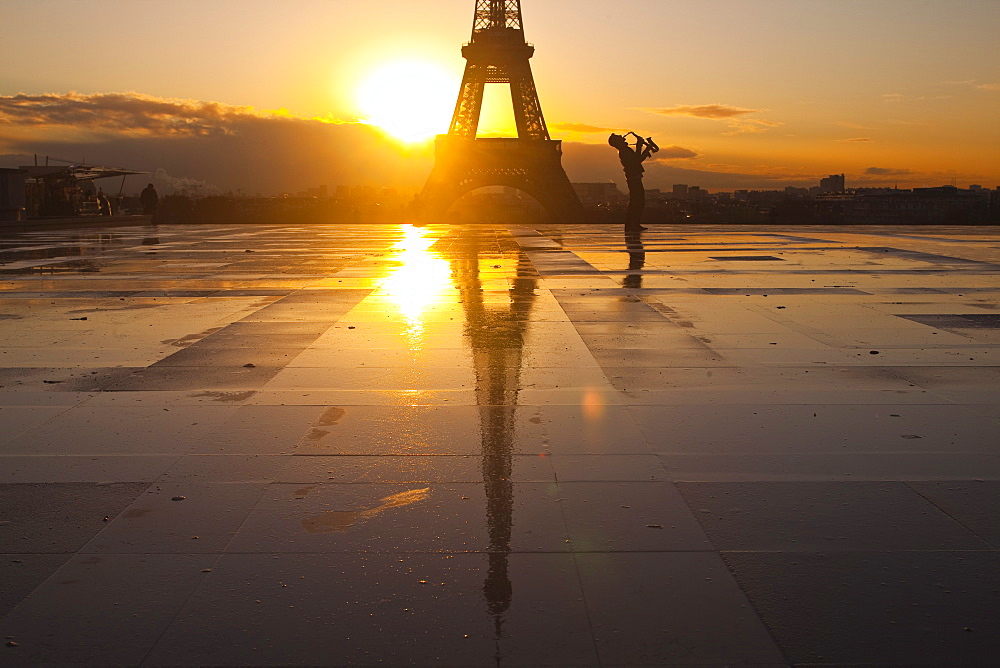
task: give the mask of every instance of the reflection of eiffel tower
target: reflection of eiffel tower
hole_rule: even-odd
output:
[[[487,299],[479,269],[480,260],[491,253],[491,249],[482,247],[487,238],[474,231],[451,238],[456,246],[451,249],[453,273],[466,317],[465,331],[471,346],[476,377],[476,398],[479,407],[487,520],[489,536],[487,576],[482,587],[489,612],[493,616],[499,663],[499,643],[503,633],[502,627],[513,596],[513,589],[508,573],[513,516],[513,488],[512,476],[517,406],[525,335],[531,311],[536,298],[537,274],[525,255],[519,254],[515,278],[507,292],[510,301]]]
[[[437,137],[434,168],[420,197],[423,216],[429,220],[439,220],[458,197],[479,187],[500,185],[520,189],[539,201],[554,221],[568,221],[580,214],[580,203],[561,165],[561,141],[550,139],[540,106],[529,63],[535,48],[526,43],[523,34],[520,0],[477,0],[471,41],[461,49],[467,63],[449,133]],[[476,138],[485,87],[488,83],[509,84],[518,138]]]

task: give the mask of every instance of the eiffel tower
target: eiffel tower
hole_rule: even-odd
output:
[[[507,186],[521,190],[532,196],[543,206],[552,222],[577,222],[582,212],[578,198],[561,165],[561,141],[549,138],[529,64],[535,48],[524,40],[520,0],[477,0],[471,41],[462,48],[462,55],[467,61],[462,84],[448,134],[438,135],[435,148],[435,165],[419,198],[423,218],[428,221],[441,221],[452,203],[465,193],[484,186]],[[509,84],[517,134],[517,138],[477,138],[485,84]]]

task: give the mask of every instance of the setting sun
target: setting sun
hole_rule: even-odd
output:
[[[442,67],[425,61],[397,61],[382,66],[369,73],[357,91],[357,102],[365,122],[375,125],[394,137],[405,142],[420,142],[447,131],[459,85],[458,80]]]

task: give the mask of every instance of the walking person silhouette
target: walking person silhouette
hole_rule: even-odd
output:
[[[610,145],[618,150],[620,160],[624,170],[629,194],[629,202],[625,219],[625,232],[635,232],[647,229],[641,225],[641,218],[645,205],[645,192],[642,181],[644,170],[642,163],[652,154],[660,149],[651,138],[643,138],[631,131],[623,135],[612,133],[607,141]],[[631,146],[626,138],[631,134],[635,139],[635,147]]]

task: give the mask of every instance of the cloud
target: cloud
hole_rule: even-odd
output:
[[[132,135],[210,136],[230,133],[232,124],[246,118],[288,118],[287,112],[259,112],[248,106],[236,106],[213,102],[160,98],[133,92],[124,93],[80,94],[71,92],[66,94],[57,94],[0,96],[0,125],[35,126],[61,126],[98,133],[126,133]]]
[[[752,113],[757,113],[762,110],[751,109],[715,104],[707,105],[679,105],[667,108],[652,108],[648,110],[655,113],[667,115],[672,115],[689,116],[698,118],[719,119],[729,119]]]
[[[213,102],[158,98],[138,93],[109,93],[92,95],[62,94],[0,96],[0,154],[17,154],[3,160],[5,166],[27,165],[33,154],[74,158],[85,156],[90,163],[120,166],[153,174],[162,169],[166,175],[187,175],[182,178],[224,191],[241,188],[250,193],[294,192],[319,185],[392,185],[403,188],[419,188],[433,164],[433,145],[405,147],[386,137],[379,129],[365,124],[329,118],[313,119]],[[130,177],[145,185],[149,177]]]
[[[699,157],[699,154],[693,150],[678,146],[673,145],[661,148],[659,152],[655,154],[653,161],[657,161],[669,159],[687,159]]]
[[[1000,90],[1000,83],[977,83],[977,80],[973,79],[963,80],[943,81],[942,84],[947,85],[963,86],[980,90],[995,92]]]
[[[864,175],[887,176],[892,176],[909,175],[914,173],[913,171],[906,169],[886,168],[874,167],[870,167],[864,170]]]
[[[782,122],[760,119],[744,118],[748,114],[758,113],[764,110],[746,108],[717,104],[706,105],[680,105],[664,108],[646,108],[647,112],[671,116],[681,116],[720,121],[725,122],[729,127],[729,131],[722,134],[729,136],[741,134],[764,132],[772,128],[782,126]]]
[[[595,134],[599,133],[621,131],[617,128],[611,128],[580,123],[564,122],[558,122],[556,123],[549,123],[550,128],[557,131],[581,133],[584,134]]]
[[[834,140],[840,142],[858,142],[860,143],[871,142],[875,141],[869,137],[855,137],[853,138],[847,138]]]

